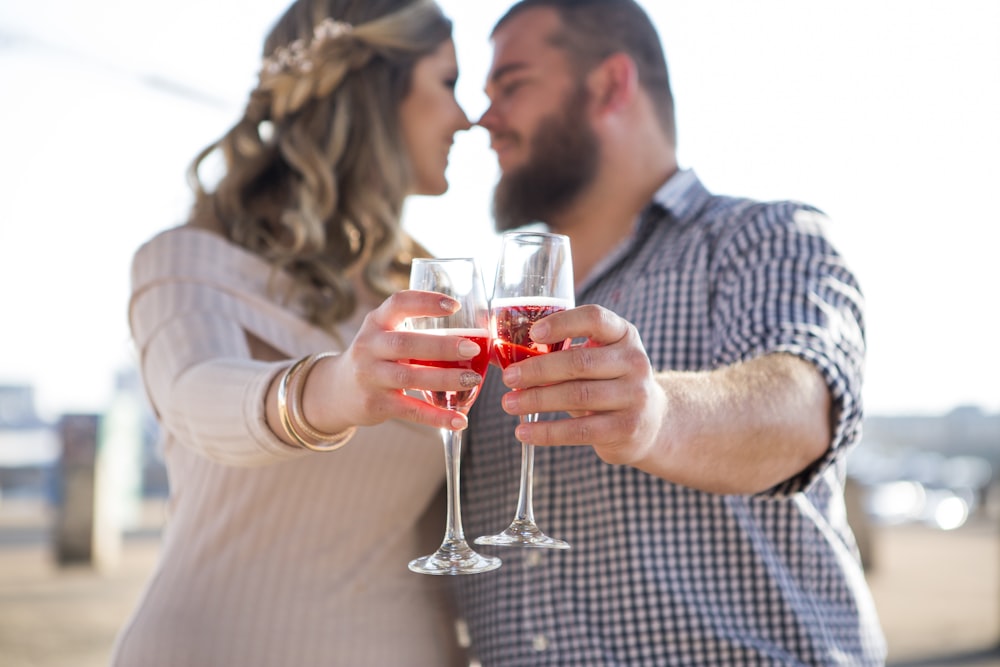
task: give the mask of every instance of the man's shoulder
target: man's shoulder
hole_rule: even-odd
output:
[[[756,222],[791,222],[800,217],[813,217],[826,218],[825,214],[817,207],[797,200],[759,200],[746,197],[723,195],[711,195],[701,213],[702,219],[709,222],[717,221],[726,224],[732,224]]]
[[[680,169],[654,195],[653,202],[672,214],[672,219],[683,224],[696,222],[696,226],[715,225],[728,226],[751,222],[784,221],[793,221],[800,215],[824,216],[821,210],[811,205],[794,199],[771,200],[726,194],[717,194],[705,185],[693,169]]]
[[[721,241],[728,237],[750,233],[754,235],[769,235],[782,232],[803,233],[814,235],[825,235],[828,218],[822,210],[810,204],[794,200],[756,200],[751,198],[720,195],[713,195],[705,204],[693,222],[692,227],[711,237]]]

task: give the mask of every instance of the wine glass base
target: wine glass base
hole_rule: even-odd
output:
[[[411,571],[422,574],[441,575],[454,575],[483,573],[499,568],[502,562],[500,558],[480,554],[469,547],[465,542],[454,544],[443,544],[435,553],[415,559],[409,562],[408,567]]]
[[[474,542],[479,545],[502,546],[514,546],[557,549],[570,549],[571,545],[562,540],[547,536],[532,522],[515,519],[507,529],[497,535],[477,537]]]

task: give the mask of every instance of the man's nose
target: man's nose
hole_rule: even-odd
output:
[[[491,104],[476,122],[476,124],[488,130],[492,131],[495,126],[495,119],[496,113],[492,104]]]

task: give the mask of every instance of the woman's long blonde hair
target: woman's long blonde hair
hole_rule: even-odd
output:
[[[228,133],[197,156],[188,173],[196,195],[191,224],[215,229],[293,276],[308,319],[327,329],[353,314],[358,300],[349,279],[360,270],[367,285],[383,297],[405,286],[411,257],[426,254],[399,226],[403,202],[412,182],[410,163],[400,135],[398,108],[410,89],[414,64],[451,37],[451,24],[434,2],[427,0],[299,0],[291,5],[267,37],[259,84],[251,94],[244,115]],[[224,160],[224,172],[211,192],[204,187],[199,171],[205,158],[219,150]]]

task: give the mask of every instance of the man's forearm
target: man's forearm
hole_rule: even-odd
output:
[[[832,434],[829,391],[819,371],[808,362],[788,354],[771,354],[748,362],[707,372],[664,372],[657,379],[666,396],[666,410],[657,441],[642,459],[634,463],[636,467],[673,482],[713,493],[742,494],[761,492],[801,472],[823,455],[830,445]]]

